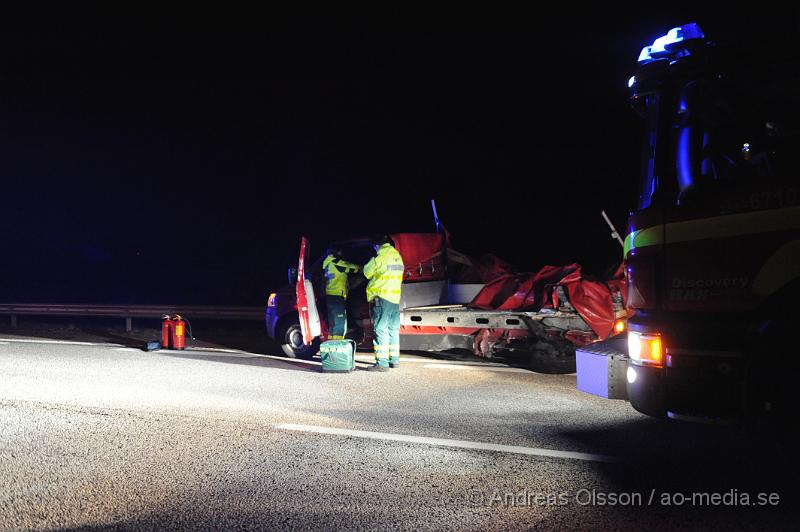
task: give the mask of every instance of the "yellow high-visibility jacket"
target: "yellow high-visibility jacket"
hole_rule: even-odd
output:
[[[401,297],[401,286],[405,269],[400,253],[390,244],[386,243],[381,246],[376,254],[364,267],[364,275],[369,280],[366,290],[367,300],[371,302],[375,297],[380,297],[390,302],[399,304]]]
[[[348,291],[348,273],[354,273],[359,271],[360,267],[349,262],[337,258],[332,255],[328,255],[323,262],[323,269],[326,282],[325,290],[327,295],[341,296],[346,299]]]

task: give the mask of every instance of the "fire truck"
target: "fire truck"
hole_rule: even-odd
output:
[[[608,343],[582,348],[578,353],[578,387],[584,391],[615,398],[627,398],[635,409],[650,416],[727,425],[771,418],[783,427],[796,411],[797,399],[793,391],[800,379],[800,357],[795,336],[800,298],[800,167],[800,64],[794,42],[789,46],[768,42],[718,44],[708,40],[696,22],[674,28],[641,51],[636,71],[628,82],[631,105],[645,122],[639,200],[629,219],[624,247],[629,309],[636,312],[629,321],[627,344]]]

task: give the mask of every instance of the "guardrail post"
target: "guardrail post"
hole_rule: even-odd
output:
[[[17,316],[14,314],[12,314],[11,317],[11,324],[12,328],[17,328]]]
[[[126,332],[128,332],[128,333],[132,331],[132,318],[130,317],[126,317]]]

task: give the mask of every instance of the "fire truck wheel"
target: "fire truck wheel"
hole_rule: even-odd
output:
[[[567,342],[560,342],[556,341],[550,342],[538,341],[530,353],[529,360],[529,367],[533,372],[548,374],[563,374],[574,373],[576,370],[576,364],[575,349],[573,345]]]
[[[276,336],[283,352],[288,358],[297,358],[310,359],[319,349],[319,339],[315,339],[310,346],[304,345],[298,317],[288,319],[279,326]]]

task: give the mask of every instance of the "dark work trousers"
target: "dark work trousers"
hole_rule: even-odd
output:
[[[346,300],[340,296],[327,295],[326,300],[328,320],[328,339],[335,340],[344,339],[347,328],[346,305]]]
[[[388,366],[389,362],[394,364],[399,362],[400,305],[386,300],[377,296],[370,304],[371,314],[373,325],[373,343],[377,365]]]

